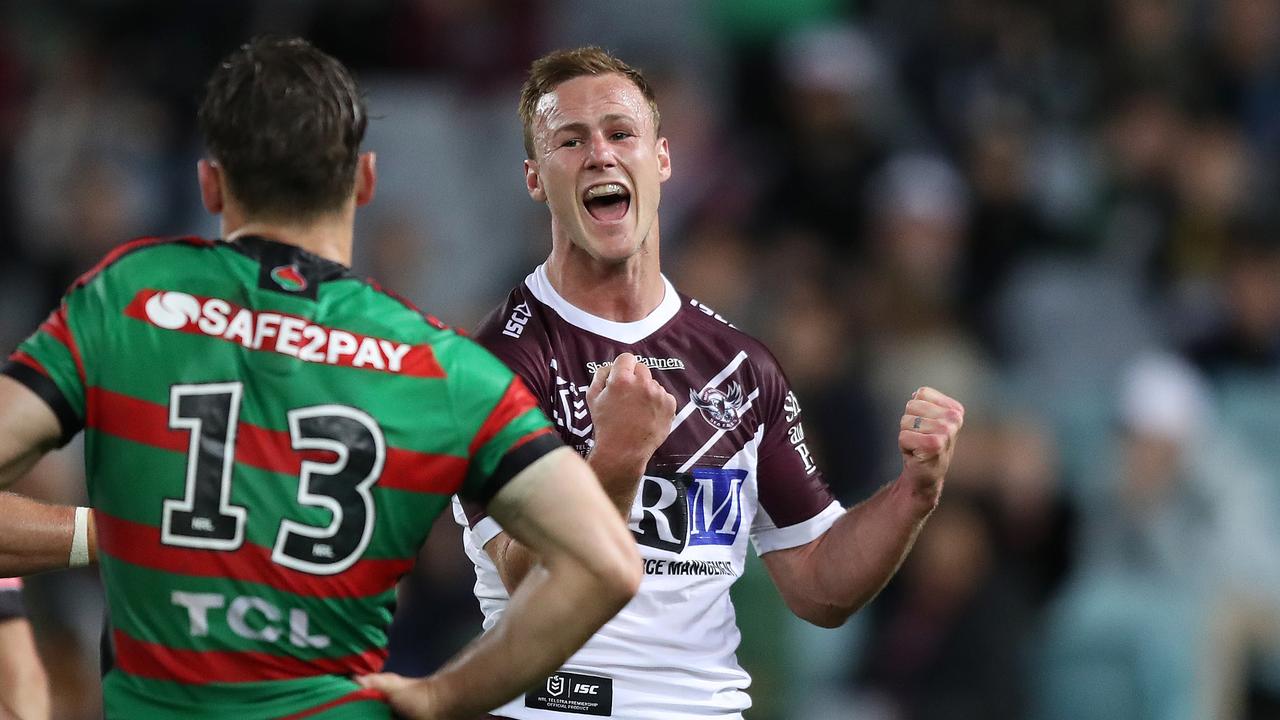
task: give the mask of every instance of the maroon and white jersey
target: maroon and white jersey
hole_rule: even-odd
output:
[[[524,379],[565,441],[584,455],[593,444],[593,424],[585,398],[595,370],[624,351],[636,354],[678,402],[671,431],[648,465],[630,515],[630,526],[643,557],[645,575],[639,594],[556,673],[532,691],[494,713],[513,718],[563,718],[576,714],[643,720],[678,717],[738,718],[751,702],[745,691],[751,680],[734,655],[740,639],[728,590],[744,569],[748,537],[760,554],[805,544],[823,534],[842,513],[809,454],[796,398],[770,351],[695,300],[679,294],[664,277],[665,299],[647,318],[627,324],[605,320],[573,307],[555,292],[540,265],[479,328],[474,337]],[[476,591],[488,630],[504,610],[509,597],[483,546],[501,530],[494,520],[455,501],[455,517],[464,525],[466,550],[477,569]]]

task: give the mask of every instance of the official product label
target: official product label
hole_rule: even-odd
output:
[[[565,672],[557,672],[549,677],[535,689],[525,695],[525,707],[549,711],[607,717],[612,713],[612,678]]]

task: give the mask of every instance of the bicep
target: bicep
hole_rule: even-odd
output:
[[[606,520],[616,520],[616,515],[585,461],[568,447],[560,447],[546,454],[523,469],[495,495],[488,505],[489,512],[509,536],[542,557],[566,552],[578,556],[581,550],[609,540]],[[491,540],[485,550],[502,547]]]
[[[803,591],[809,575],[806,567],[819,540],[814,540],[803,545],[768,552],[762,555],[761,559],[774,584],[790,607],[796,599],[805,595]]]
[[[6,487],[22,476],[47,452],[57,446],[62,434],[62,428],[54,412],[44,400],[25,386],[5,375],[0,375],[0,488]]]

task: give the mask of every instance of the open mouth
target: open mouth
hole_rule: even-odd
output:
[[[627,213],[630,203],[630,193],[628,189],[619,183],[604,183],[588,188],[583,196],[583,203],[588,213],[595,219],[602,222],[610,222],[622,219]]]

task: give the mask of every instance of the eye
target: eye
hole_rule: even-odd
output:
[[[623,131],[616,131],[611,134],[610,138],[615,141],[620,141],[634,136],[631,133]]]
[[[579,147],[582,143],[581,139],[575,138],[570,138],[565,140],[561,143],[560,147],[569,148],[574,148]]]

